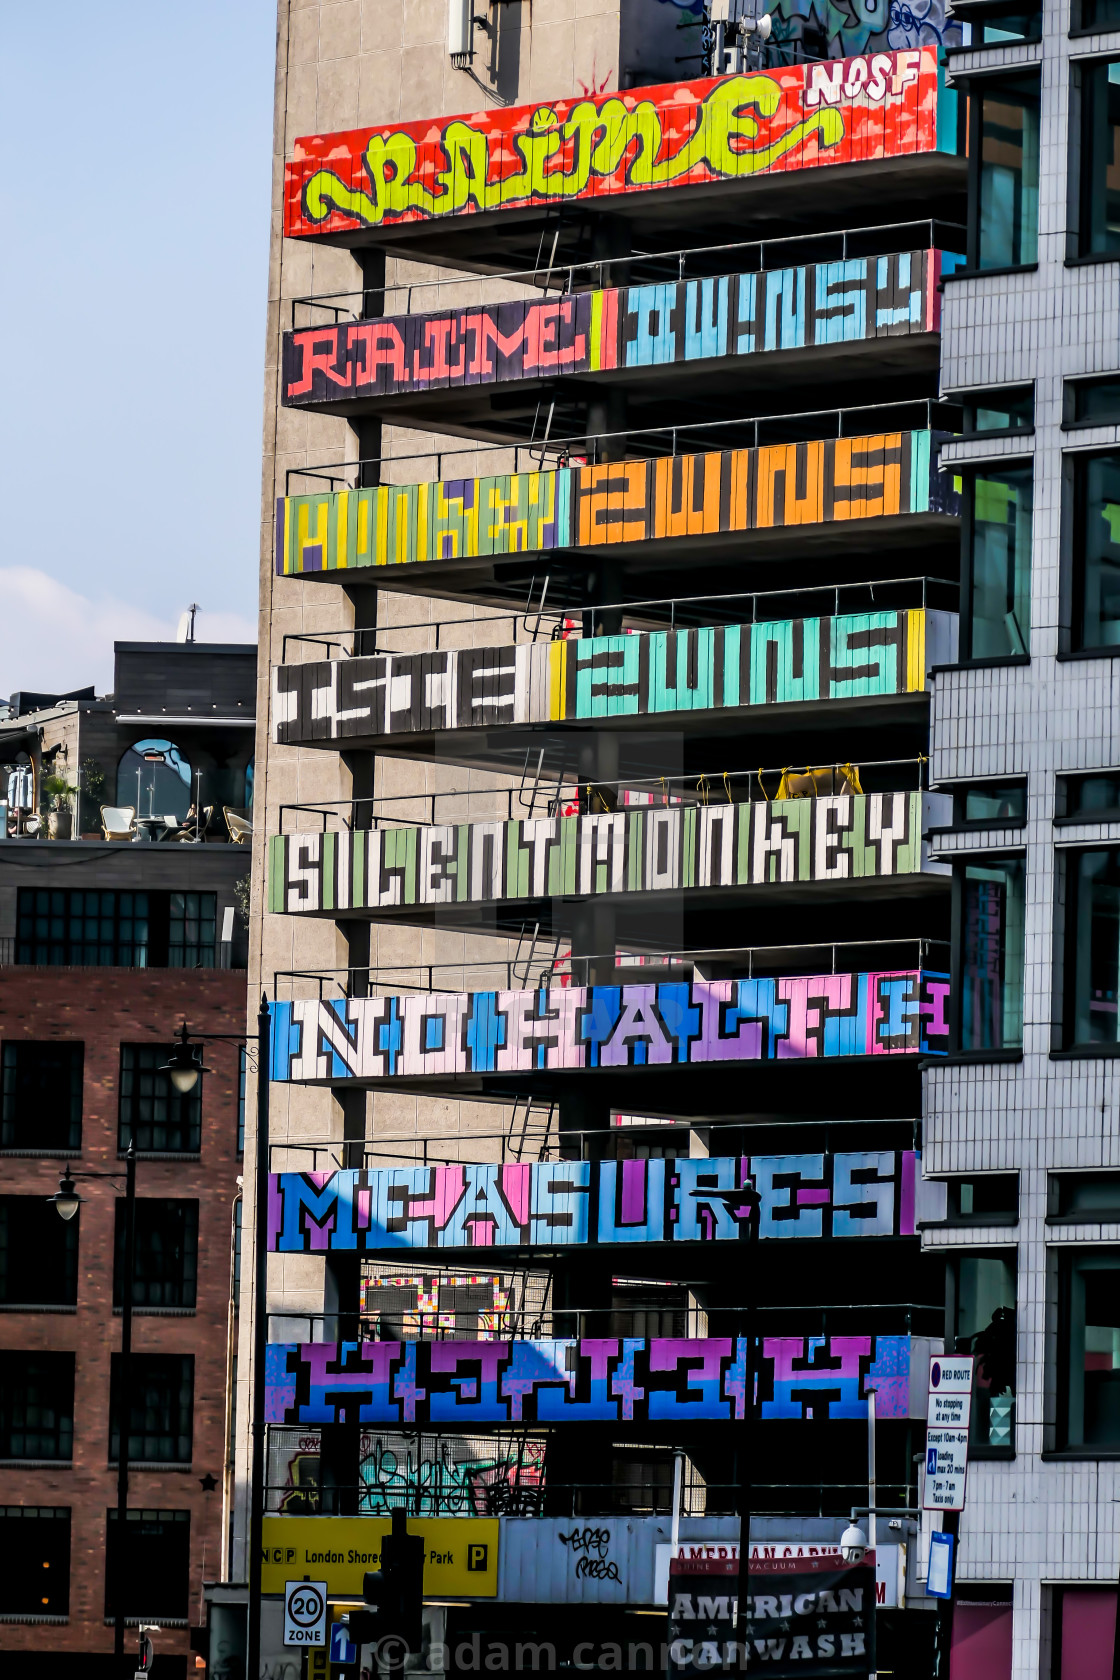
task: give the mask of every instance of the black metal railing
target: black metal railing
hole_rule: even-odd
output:
[[[620,613],[626,631],[659,630],[714,624],[751,624],[759,621],[759,604],[789,600],[796,607],[793,616],[827,616],[860,610],[853,598],[870,610],[929,608],[956,611],[959,604],[959,582],[949,578],[913,576],[715,594],[675,596],[602,603],[591,609],[597,620]],[[369,628],[349,628],[285,633],[282,641],[281,664],[297,663],[289,657],[289,644],[314,649],[316,658],[330,657],[336,648],[343,658],[460,650],[484,644],[473,641],[450,644],[454,632],[476,630],[481,624],[508,625],[512,641],[536,641],[543,626],[548,625],[550,639],[582,639],[580,614],[569,609],[544,609],[539,611],[480,613],[471,618],[427,620]],[[390,636],[422,634],[427,644],[422,648],[400,648],[387,645]]]
[[[877,431],[934,430],[952,433],[963,429],[962,406],[926,397],[690,423],[578,435],[536,443],[468,443],[452,448],[294,467],[285,470],[285,494],[291,496],[293,480],[312,480],[331,491],[373,486],[382,482],[382,469],[393,469],[411,461],[435,461],[434,480],[442,480],[444,461],[461,456],[510,457],[511,463],[493,461],[493,474],[544,471],[551,470],[573,465],[623,464],[623,459],[669,458],[684,454],[854,437]],[[399,486],[418,481],[412,478],[383,482]],[[464,474],[468,477],[483,477],[487,474]]]
[[[655,279],[707,278],[721,273],[756,272],[807,263],[892,254],[910,249],[942,249],[964,254],[966,241],[965,225],[935,218],[748,241],[732,241],[665,251],[542,266],[486,276],[487,281],[520,283],[546,294],[556,291],[561,297],[577,291],[631,283],[621,277],[637,267],[643,271],[643,284]],[[457,287],[469,287],[477,293],[478,274],[452,279],[430,279],[294,297],[291,301],[291,330],[316,326],[315,312],[335,322],[413,313],[413,297],[420,297],[423,311],[457,307],[444,301],[447,293]],[[404,301],[390,307],[389,299]]]

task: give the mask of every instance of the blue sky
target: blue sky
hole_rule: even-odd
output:
[[[191,600],[200,602],[199,639],[254,639],[259,541],[261,416],[269,215],[275,0],[53,0],[51,5],[0,5],[0,60],[3,64],[0,279],[6,330],[0,391],[0,626],[0,698],[19,687],[110,686],[112,639],[172,635],[179,615]]]

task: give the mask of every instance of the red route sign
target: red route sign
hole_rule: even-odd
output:
[[[285,179],[285,234],[292,237],[347,233],[479,213],[748,178],[755,175],[937,151],[937,50],[928,47],[640,89],[298,139]]]

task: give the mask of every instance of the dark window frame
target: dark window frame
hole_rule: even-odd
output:
[[[962,1353],[966,1350],[957,1343],[967,1341],[974,1343],[976,1333],[969,1337],[958,1337],[958,1330],[961,1288],[959,1269],[962,1262],[973,1260],[998,1260],[1011,1266],[1016,1303],[1014,1311],[1017,1321],[1017,1295],[1019,1276],[1018,1247],[1009,1243],[1005,1246],[955,1250],[947,1256],[946,1274],[946,1316],[947,1346]],[[973,1460],[1010,1461],[1016,1457],[1017,1391],[1017,1341],[1010,1425],[1011,1446],[991,1446],[976,1437],[981,1423],[981,1409],[977,1405],[981,1363],[979,1357],[974,1372],[973,1399],[968,1454]]]
[[[197,1309],[198,1275],[199,1200],[190,1198],[166,1197],[138,1197],[135,1202],[136,1218],[133,1278],[133,1310],[192,1312]],[[122,1196],[115,1201],[114,1230],[113,1304],[115,1312],[123,1306],[123,1265],[127,1203]],[[169,1244],[176,1239],[180,1245],[176,1252]]]
[[[185,1094],[175,1091],[169,1076],[158,1071],[167,1062],[175,1045],[123,1040],[120,1046],[118,1096],[118,1154],[126,1154],[130,1142],[135,1141],[137,1155],[196,1157],[201,1154],[203,1099],[206,1075],[201,1072],[192,1091]],[[154,1075],[150,1090],[134,1089],[136,1078],[144,1079]],[[145,1103],[152,1104],[151,1118],[135,1114],[135,1108]],[[178,1141],[154,1142],[157,1134],[177,1137]]]
[[[1034,416],[1035,386],[1033,382],[980,388],[955,394],[963,409],[963,429],[959,437],[970,440],[983,440],[1033,436],[1035,431]],[[998,398],[1030,392],[1031,414],[1029,421],[1004,427],[980,428],[975,423],[975,410],[987,407],[997,410],[1001,407]],[[982,399],[994,399],[987,403]]]
[[[1068,612],[1062,612],[1063,628],[1062,639],[1069,651],[1081,657],[1115,657],[1120,655],[1120,642],[1093,642],[1087,640],[1085,627],[1088,529],[1088,482],[1091,464],[1097,461],[1113,459],[1120,468],[1120,444],[1070,452],[1063,462],[1063,528],[1069,538],[1062,543],[1061,570],[1065,587],[1062,592],[1069,600]],[[1068,632],[1064,623],[1068,618]]]
[[[967,152],[968,164],[967,251],[965,272],[958,271],[955,278],[1025,272],[1038,267],[1038,228],[1035,235],[1035,255],[1027,260],[1005,265],[981,265],[980,235],[981,231],[982,143],[982,122],[984,99],[1004,87],[1013,92],[1017,90],[1007,84],[1024,84],[1031,80],[1037,85],[1041,110],[1041,68],[1036,64],[972,76],[969,83]],[[1036,197],[1040,189],[1036,182]]]
[[[62,1038],[45,1040],[5,1038],[0,1046],[0,1151],[65,1155],[75,1154],[81,1150],[84,1088],[84,1040]],[[21,1114],[21,1099],[34,1105],[35,1093],[28,1090],[35,1070],[28,1065],[21,1075],[20,1062],[35,1062],[32,1051],[45,1051],[51,1054],[39,1058],[45,1065],[38,1070],[39,1081],[62,1078],[68,1083],[69,1114],[61,1125],[54,1141],[37,1147],[19,1129],[29,1126],[39,1130],[39,1115],[37,1107],[29,1117]],[[53,1069],[48,1065],[54,1056],[61,1065]],[[57,1111],[61,1114],[64,1105],[60,1100]]]
[[[1063,383],[1063,410],[1062,429],[1068,431],[1120,424],[1120,371],[1112,373],[1087,377],[1067,378]],[[1117,412],[1113,418],[1092,416],[1087,417],[1077,415],[1080,393],[1097,388],[1111,387],[1117,388]]]
[[[125,1569],[117,1569],[117,1510],[106,1511],[106,1556],[104,1609],[107,1621],[113,1619],[116,1608],[115,1591],[118,1580],[123,1578],[127,1593],[137,1595],[137,1602],[125,1602],[125,1615],[128,1620],[157,1620],[166,1625],[188,1625],[190,1613],[190,1583],[191,1512],[186,1510],[147,1509],[129,1507],[126,1518],[126,1531],[136,1526],[125,1547]],[[157,1526],[178,1538],[178,1556],[174,1561],[181,1566],[181,1574],[177,1579],[152,1543],[155,1537],[142,1531]],[[143,1584],[147,1573],[157,1584],[155,1588]],[[143,1594],[158,1598],[156,1603],[143,1602]]]
[[[1062,1205],[1070,1188],[1091,1187],[1099,1183],[1108,1183],[1120,1191],[1120,1170],[1102,1169],[1098,1170],[1054,1171],[1049,1174],[1047,1225],[1068,1225],[1092,1223],[1120,1223],[1120,1197],[1115,1204],[1090,1202],[1080,1209],[1073,1209]]]
[[[1114,1446],[1070,1440],[1073,1378],[1072,1359],[1072,1304],[1074,1271],[1080,1267],[1090,1270],[1114,1270],[1120,1288],[1120,1249],[1113,1245],[1073,1247],[1058,1254],[1057,1330],[1056,1345],[1057,1405],[1055,1421],[1055,1454],[1066,1458],[1115,1460],[1120,1457],[1120,1432]],[[1114,1260],[1115,1266],[1091,1263]],[[1082,1414],[1081,1433],[1085,1433],[1084,1418]]]
[[[1067,246],[1067,265],[1076,265],[1120,261],[1120,240],[1114,250],[1088,249],[1092,236],[1092,211],[1095,200],[1093,174],[1090,164],[1093,155],[1092,132],[1095,115],[1095,92],[1089,79],[1098,71],[1120,63],[1120,54],[1108,53],[1077,61],[1073,66],[1070,106],[1071,127],[1069,153],[1070,183]]]
[[[1020,1217],[1020,1174],[1016,1171],[955,1175],[947,1180],[947,1213],[945,1224],[956,1228],[973,1227],[1016,1226]],[[1014,1183],[1014,1209],[989,1209],[982,1211],[962,1212],[960,1207],[961,1191],[965,1184],[997,1183]]]
[[[946,790],[953,796],[953,829],[970,832],[998,828],[1023,828],[1027,821],[1026,802],[1029,789],[1028,779],[1025,775],[1007,778],[977,779],[950,785]],[[964,812],[966,797],[974,791],[988,792],[997,797],[1001,789],[1022,790],[1024,801],[1024,814],[1020,816],[969,818]]]
[[[75,1371],[74,1353],[39,1350],[29,1351],[7,1349],[0,1352],[0,1460],[12,1463],[48,1463],[62,1466],[73,1463]],[[57,1392],[51,1397],[31,1402],[24,1395],[22,1403],[14,1385],[18,1380],[17,1368],[20,1361],[33,1370],[38,1366],[44,1367],[39,1380],[47,1386],[47,1375],[53,1378]],[[26,1414],[33,1407],[39,1410],[51,1410],[58,1420],[52,1426],[28,1422]],[[38,1451],[15,1451],[14,1444],[20,1436],[35,1436]],[[60,1450],[54,1452],[42,1450],[42,1442],[52,1433]]]
[[[52,1310],[77,1308],[79,1232],[80,1213],[68,1221],[63,1221],[42,1195],[5,1194],[0,1195],[0,1304],[10,1311],[20,1306],[30,1311],[45,1309]],[[12,1220],[13,1205],[26,1204],[22,1212],[35,1215],[29,1223],[42,1225],[44,1238],[58,1244],[61,1285],[51,1296],[10,1286],[13,1227],[24,1222]],[[21,1270],[21,1274],[38,1280],[40,1287],[50,1272],[46,1264],[46,1254],[40,1242],[35,1244],[33,1262]]]
[[[1115,1040],[1079,1040],[1075,1037],[1077,1002],[1077,963],[1069,960],[1070,953],[1079,950],[1076,925],[1081,884],[1077,866],[1081,858],[1098,853],[1115,853],[1120,866],[1120,846],[1106,843],[1059,847],[1055,910],[1058,926],[1055,931],[1054,993],[1057,1005],[1055,1027],[1057,1043],[1052,1053],[1067,1058],[1106,1059],[1120,1055],[1120,1027]]]
[[[132,1352],[129,1370],[130,1398],[129,1463],[176,1467],[189,1466],[192,1461],[194,1430],[195,1359],[193,1354]],[[109,1407],[108,1456],[111,1465],[119,1463],[120,1391],[120,1353],[111,1354]],[[163,1427],[147,1421],[153,1406],[167,1409]],[[144,1393],[145,1382],[164,1391],[154,1399]],[[168,1443],[169,1450],[151,1450],[156,1442]],[[137,1423],[137,1412],[143,1410],[145,1418]]]
[[[1026,643],[1026,651],[1003,654],[976,654],[973,650],[973,589],[975,526],[974,510],[976,479],[1029,471],[1031,480],[1031,551],[1028,561],[1028,581],[1027,598],[1029,603],[1033,584],[1034,484],[1034,459],[1033,454],[1009,457],[1004,461],[978,462],[961,469],[964,493],[961,499],[961,640],[960,665],[985,667],[1029,664],[1032,626],[1028,621],[1025,634],[1019,625],[1020,636]]]
[[[1105,770],[1059,774],[1056,779],[1056,813],[1054,819],[1056,825],[1080,825],[1097,822],[1104,823],[1120,820],[1120,768],[1113,770]],[[1073,791],[1096,780],[1103,781],[1108,779],[1115,780],[1118,785],[1118,796],[1116,805],[1087,810],[1078,809],[1070,810],[1070,796]]]
[[[0,1574],[0,1616],[10,1619],[53,1622],[68,1618],[70,1609],[72,1512],[70,1506],[0,1505],[0,1555],[6,1559]],[[31,1524],[41,1524],[55,1529],[50,1564],[42,1562],[43,1528],[32,1533]],[[37,1563],[39,1568],[52,1568],[55,1572],[49,1579],[51,1595],[57,1601],[43,1606],[41,1587],[48,1584],[35,1572]],[[19,1588],[26,1594],[20,1603]]]
[[[962,1014],[964,1001],[964,983],[963,961],[964,871],[970,867],[988,867],[1013,862],[1020,863],[1023,871],[1023,897],[1025,914],[1026,858],[1024,851],[1001,851],[964,856],[953,861],[951,908],[953,934],[951,949],[950,1040],[952,1057],[956,1060],[974,1062],[1022,1060],[1023,1044],[985,1048],[963,1048]],[[1025,1003],[1025,951],[1023,952],[1024,973],[1020,981],[1020,1007]]]

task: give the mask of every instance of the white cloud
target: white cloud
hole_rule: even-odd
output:
[[[113,690],[113,641],[175,640],[178,619],[168,622],[138,607],[107,597],[88,599],[34,567],[0,565],[0,623],[5,629],[0,645],[0,699],[17,690],[65,692],[93,684],[99,695]],[[255,643],[258,625],[238,613],[199,610],[196,621],[196,636],[199,641]]]

